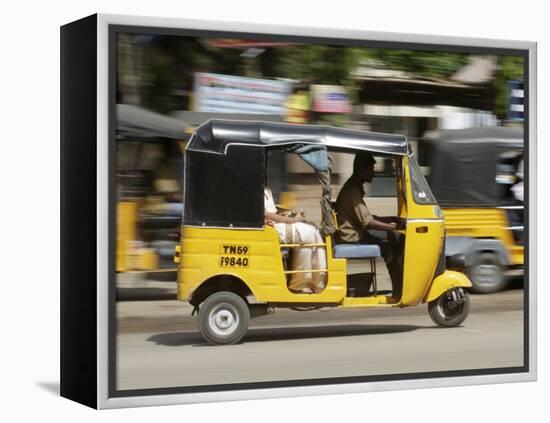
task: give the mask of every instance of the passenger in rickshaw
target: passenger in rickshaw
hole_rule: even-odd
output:
[[[337,214],[338,230],[335,237],[337,243],[368,244],[375,244],[379,245],[392,281],[392,296],[400,299],[402,291],[403,267],[404,236],[398,231],[405,228],[405,221],[397,216],[378,217],[371,214],[364,200],[365,192],[363,187],[365,183],[369,183],[373,180],[375,160],[369,152],[358,152],[355,157],[353,165],[353,173],[342,187],[336,201],[335,210]]]
[[[302,215],[297,214],[294,218],[279,212],[275,204],[271,190],[265,186],[264,190],[265,218],[267,223],[272,225],[276,230],[281,243],[293,243],[322,244],[323,240],[318,230],[314,225],[307,223]],[[292,256],[293,270],[312,270],[326,269],[326,253],[324,247],[319,246],[317,247],[301,247],[292,249]],[[326,278],[326,272],[306,272],[302,273],[293,273],[288,285],[289,289],[294,292],[305,293],[319,293],[324,289]]]

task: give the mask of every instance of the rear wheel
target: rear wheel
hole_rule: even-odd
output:
[[[502,290],[506,287],[507,283],[502,267],[498,258],[494,253],[480,253],[473,259],[473,263],[467,268],[467,273],[473,285],[471,291],[479,294],[496,292]]]
[[[223,291],[211,295],[201,304],[198,315],[198,323],[199,329],[203,337],[210,343],[222,345],[233,344],[239,342],[247,332],[250,318],[250,312],[247,303],[239,296],[233,292]]]
[[[448,290],[435,300],[429,303],[428,306],[429,315],[434,323],[441,327],[454,327],[459,325],[465,320],[468,315],[470,307],[470,298],[468,293],[461,288],[453,288],[455,289]]]

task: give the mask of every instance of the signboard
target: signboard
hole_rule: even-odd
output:
[[[509,80],[508,83],[508,120],[524,120],[524,86],[522,80]]]
[[[267,114],[284,115],[285,111],[284,104],[291,91],[291,86],[290,82],[207,73],[195,73],[194,105],[195,111],[202,112]]]
[[[343,86],[331,85],[312,85],[311,90],[313,102],[312,109],[314,112],[323,113],[349,113],[352,111],[351,102],[347,93]]]

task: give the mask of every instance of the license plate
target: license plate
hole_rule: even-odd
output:
[[[249,267],[249,253],[250,249],[248,245],[226,244],[220,245],[219,267],[239,267],[244,268]]]

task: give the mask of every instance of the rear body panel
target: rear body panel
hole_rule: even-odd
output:
[[[262,229],[237,229],[207,228],[184,226],[182,230],[181,253],[178,281],[178,298],[186,302],[200,285],[211,278],[221,275],[232,275],[244,282],[250,289],[258,302],[273,302],[282,303],[286,302],[309,303],[339,303],[343,300],[346,290],[346,260],[332,258],[330,238],[327,238],[327,256],[328,280],[325,288],[320,294],[297,294],[288,290],[281,255],[281,247],[275,229],[267,225]]]

